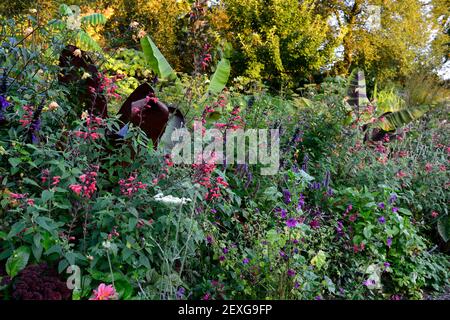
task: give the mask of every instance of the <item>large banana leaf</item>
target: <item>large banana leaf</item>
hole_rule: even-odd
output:
[[[349,84],[347,94],[349,98],[347,102],[357,110],[361,111],[368,105],[369,101],[366,94],[366,85],[364,73],[362,70],[355,69],[351,74],[349,78]]]
[[[175,72],[170,65],[166,59],[151,39],[148,35],[147,35],[140,39],[141,46],[143,50],[145,58],[147,62],[152,69],[159,77],[163,79],[168,78],[176,78]]]
[[[225,87],[228,81],[231,69],[231,66],[229,60],[225,58],[222,58],[219,62],[216,67],[216,69],[210,80],[210,83],[208,88],[208,92],[215,93],[220,93]]]
[[[425,106],[412,107],[401,110],[396,112],[388,113],[382,116],[384,120],[378,122],[377,127],[378,127],[385,131],[392,131],[420,118],[421,117],[430,110],[430,106]]]

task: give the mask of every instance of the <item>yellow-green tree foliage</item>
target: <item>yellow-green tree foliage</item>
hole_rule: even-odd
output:
[[[238,53],[234,58],[233,71],[244,75],[252,79],[265,80],[272,86],[279,87],[286,84],[295,85],[294,80],[303,80],[332,61],[333,53],[339,37],[332,35],[332,30],[327,21],[327,17],[322,16],[315,11],[314,1],[306,0],[302,1],[294,0],[223,0],[224,6],[227,13],[229,29],[227,35],[227,40],[231,42]]]
[[[355,48],[355,64],[360,66],[367,70],[380,81],[391,79],[401,79],[406,77],[413,72],[430,38],[429,22],[421,11],[422,9],[422,4],[420,0],[404,0],[400,1],[386,0],[381,1],[373,1],[373,4],[381,6],[381,25],[379,30],[368,31],[364,28],[359,28],[356,33],[352,44]]]
[[[436,32],[443,34],[438,30],[444,27],[437,23],[433,11],[439,10],[448,12],[448,0],[431,0],[427,1],[419,0],[355,0],[351,1],[333,0],[316,0],[318,11],[323,14],[332,17],[344,34],[342,44],[343,50],[342,58],[336,65],[335,70],[339,73],[346,74],[355,67],[363,68],[367,72],[369,80],[375,78],[380,82],[387,80],[403,80],[410,76],[418,67],[434,59],[436,54],[428,50],[432,33]],[[447,6],[443,9],[443,2],[447,2]],[[439,37],[441,44],[443,38]]]
[[[131,22],[135,21],[140,23],[142,29],[148,33],[164,55],[176,70],[179,66],[179,61],[176,46],[177,41],[176,36],[178,19],[186,14],[190,8],[188,1],[162,0],[115,0],[108,7],[111,11],[105,31],[105,36],[110,39],[115,46],[130,46],[134,44],[139,48],[137,42],[133,41],[131,37],[133,34],[129,28]]]

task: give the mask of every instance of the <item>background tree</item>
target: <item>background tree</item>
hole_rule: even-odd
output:
[[[299,2],[298,0],[249,0],[244,2],[239,0],[224,0],[225,9],[229,18],[228,40],[233,43],[233,47],[237,50],[233,71],[253,79],[264,80],[271,86],[280,89],[284,83],[296,87],[307,80],[310,76],[332,61],[334,50],[339,41],[339,36],[333,35],[333,30],[327,22],[327,17],[317,13],[313,1],[307,0]]]

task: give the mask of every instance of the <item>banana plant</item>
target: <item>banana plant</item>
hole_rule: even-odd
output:
[[[217,94],[221,92],[225,87],[228,81],[231,69],[231,66],[229,61],[227,58],[223,57],[219,62],[216,67],[216,69],[210,80],[209,86],[208,88],[208,92],[215,94]]]
[[[75,32],[75,45],[85,51],[101,51],[100,45],[91,37],[87,31],[88,27],[93,27],[105,24],[107,20],[103,14],[99,13],[94,13],[83,16],[81,16],[81,11],[79,7],[75,5],[69,6],[63,3],[59,8],[59,13],[62,19],[54,19],[49,21],[49,25],[54,28],[60,30],[71,30]]]
[[[152,40],[149,35],[147,35],[141,38],[140,42],[144,55],[146,61],[149,65],[153,72],[159,77],[163,79],[177,79],[176,73],[164,56],[160,51],[156,45]]]
[[[146,61],[155,74],[162,79],[173,80],[179,84],[179,80],[174,69],[170,65],[170,64],[158,48],[149,35],[147,35],[141,38],[140,42],[144,55]],[[225,53],[217,65],[215,71],[211,77],[207,91],[208,93],[217,94],[221,92],[225,87],[229,79],[231,67],[227,52]]]
[[[392,132],[415,120],[419,119],[430,110],[430,107],[425,105],[408,107],[402,99],[395,94],[393,90],[389,92],[384,91],[380,92],[377,90],[377,86],[375,86],[374,94],[375,100],[375,116],[380,120],[370,125],[387,132]],[[369,106],[370,102],[366,94],[366,84],[364,75],[364,71],[355,69],[352,73],[349,80],[348,94],[349,98],[347,101],[358,114],[358,118],[360,116],[363,109]],[[362,116],[363,124],[368,126],[369,122],[369,118]]]
[[[368,106],[369,102],[366,92],[366,85],[364,73],[362,70],[356,69],[349,75],[349,84],[347,90],[347,94],[349,98],[347,101],[349,105],[353,107],[356,112],[361,113],[364,108]]]

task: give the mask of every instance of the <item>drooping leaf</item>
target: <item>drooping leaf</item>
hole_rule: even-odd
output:
[[[169,63],[154,43],[148,35],[147,35],[140,39],[141,46],[143,50],[145,59],[151,68],[160,78],[164,79],[168,79],[175,78],[176,76],[175,72],[172,68]]]
[[[382,115],[382,121],[378,121],[376,126],[385,131],[392,131],[398,128],[400,128],[409,123],[418,119],[424,115],[430,110],[430,106],[420,106],[407,108],[396,112],[389,113]]]
[[[161,136],[160,141],[160,145],[168,149],[169,150],[173,148],[174,144],[171,139],[172,134],[175,130],[183,127],[185,123],[185,120],[183,115],[179,109],[172,107],[168,106],[170,114],[169,119],[162,135]]]
[[[96,26],[98,25],[105,24],[107,19],[106,18],[103,14],[99,13],[92,13],[81,18],[81,22],[84,24],[88,24],[92,26]]]
[[[139,126],[152,140],[154,145],[156,146],[158,140],[163,133],[169,118],[169,109],[163,102],[151,100],[147,103],[145,99],[147,96],[154,93],[154,91],[149,84],[145,83],[136,88],[133,92],[126,100],[123,104],[118,113],[120,114],[120,120],[124,123],[132,123],[136,126]]]
[[[222,58],[219,62],[216,67],[216,69],[210,80],[210,85],[209,83],[208,91],[212,93],[220,93],[225,87],[228,81],[231,69],[231,66],[229,60],[225,58]]]
[[[437,229],[439,234],[445,242],[448,242],[450,239],[450,216],[448,215],[444,215],[446,216],[442,216],[438,221],[437,225]]]

